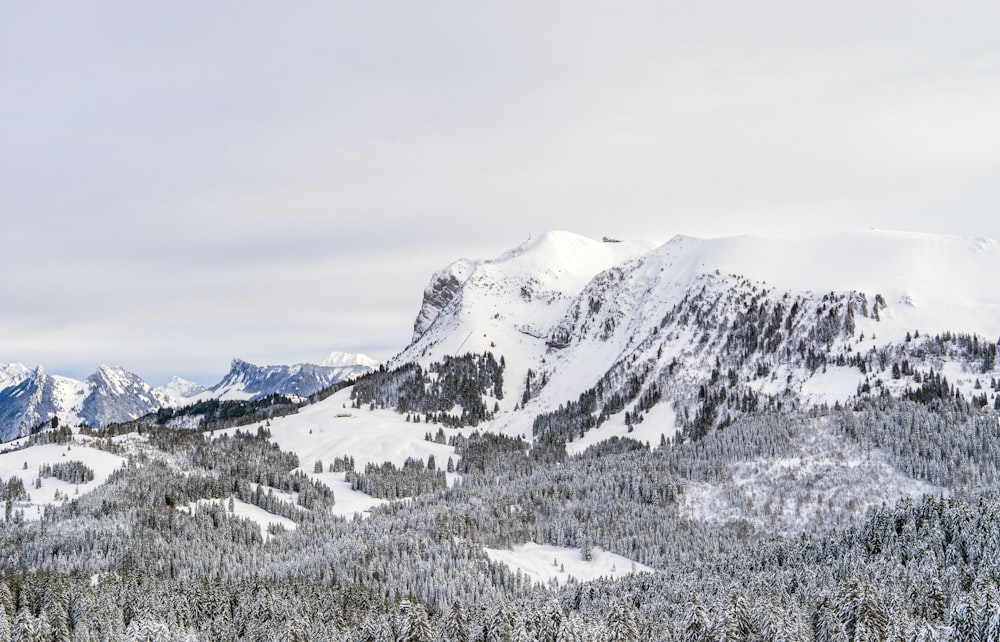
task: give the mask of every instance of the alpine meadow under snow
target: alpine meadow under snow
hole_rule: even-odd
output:
[[[461,259],[431,275],[414,323],[412,342],[386,363],[335,352],[321,364],[259,366],[235,359],[227,376],[213,387],[176,379],[156,390],[124,369],[102,366],[84,382],[18,364],[0,366],[0,398],[3,579],[0,583],[0,640],[322,640],[391,641],[598,640],[1000,640],[1000,365],[996,361],[1000,324],[1000,247],[995,241],[875,230],[804,239],[676,237],[664,243],[590,238],[550,231],[490,260]]]

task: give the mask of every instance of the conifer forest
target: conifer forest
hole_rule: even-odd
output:
[[[949,395],[874,396],[847,407],[819,407],[806,412],[748,411],[694,439],[695,425],[656,446],[622,436],[568,455],[566,439],[580,416],[599,417],[591,394],[542,419],[545,428],[533,442],[477,430],[491,410],[471,403],[502,388],[503,361],[490,353],[434,364],[430,378],[417,366],[373,373],[354,383],[354,413],[374,404],[394,410],[430,441],[446,441],[441,425],[463,426],[447,440],[458,463],[411,458],[401,467],[386,463],[355,470],[353,457],[315,463],[315,470],[341,471],[354,489],[390,500],[363,518],[332,515],[336,493],[297,469],[306,464],[271,441],[271,422],[260,404],[233,405],[221,416],[215,403],[176,414],[202,414],[202,429],[169,427],[155,414],[128,427],[141,435],[141,450],[115,440],[124,427],[38,432],[32,441],[66,448],[67,460],[38,471],[77,484],[94,474],[71,455],[79,439],[128,459],[104,484],[27,520],[17,502],[33,491],[14,479],[1,487],[7,511],[1,529],[0,640],[240,640],[467,641],[660,640],[664,641],[757,640],[838,641],[997,640],[1000,633],[1000,433],[993,409]],[[537,582],[484,554],[484,547],[503,549],[526,542],[573,548],[585,560],[598,546],[652,570],[587,581]],[[940,492],[902,499],[879,496],[879,467],[900,471]],[[692,514],[693,496],[710,491],[736,509],[714,519]],[[234,513],[234,501],[253,505],[292,522],[263,529]],[[752,471],[777,462],[778,473]],[[652,404],[647,395],[635,417]],[[444,471],[460,477],[448,486]],[[836,462],[857,457],[856,467]]]

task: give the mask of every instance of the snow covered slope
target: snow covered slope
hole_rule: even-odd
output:
[[[569,232],[548,232],[517,247],[492,260],[461,260],[436,273],[425,290],[423,302],[415,323],[413,342],[390,362],[390,366],[413,361],[426,365],[449,355],[489,351],[505,357],[508,373],[514,373],[513,384],[509,375],[503,410],[513,409],[518,384],[529,368],[537,369],[548,349],[549,335],[581,290],[592,278],[608,269],[646,254],[658,245],[649,241],[613,242],[595,241]]]
[[[903,340],[907,329],[917,328],[926,333],[947,331],[976,333],[994,339],[1000,335],[1000,292],[996,278],[1000,262],[1000,245],[996,240],[903,232],[869,230],[802,239],[780,239],[744,236],[706,240],[677,237],[659,250],[661,266],[673,273],[677,283],[690,282],[694,276],[716,270],[724,274],[738,274],[783,292],[813,292],[818,293],[856,291],[883,295],[890,309],[889,321],[881,326],[886,340]]]
[[[88,393],[83,400],[79,413],[80,419],[90,425],[97,426],[125,419],[134,419],[160,408],[160,402],[151,387],[138,376],[120,367],[101,365],[96,372],[86,379]]]
[[[424,365],[448,355],[488,351],[506,359],[504,401],[491,429],[530,436],[536,415],[554,412],[591,390],[598,402],[590,413],[614,433],[658,403],[668,400],[680,413],[678,423],[702,422],[706,429],[739,409],[830,403],[884,385],[899,392],[915,380],[893,376],[892,367],[905,361],[914,369],[976,373],[989,377],[996,365],[980,343],[994,353],[1000,330],[1000,290],[993,275],[1000,273],[1000,247],[995,241],[908,233],[865,231],[805,239],[769,239],[746,236],[705,240],[679,236],[665,242],[602,243],[563,232],[550,232],[492,260],[461,260],[433,275],[414,325],[414,340],[391,364],[416,361]],[[978,336],[974,350],[951,340],[961,334]],[[976,377],[966,376],[962,391],[972,395]],[[655,432],[673,433],[671,425]]]
[[[152,389],[162,407],[178,407],[190,404],[206,392],[207,388],[200,384],[175,376],[166,385]]]
[[[40,519],[46,505],[60,506],[104,483],[114,470],[126,463],[123,457],[75,442],[69,445],[45,444],[0,453],[0,477],[5,480],[18,479],[28,495],[15,499],[11,506],[13,512],[22,514],[18,517],[28,521]],[[40,467],[68,462],[79,462],[92,470],[94,476],[92,480],[73,483],[51,476],[40,475]]]
[[[351,390],[347,388],[318,403],[306,406],[296,414],[273,418],[269,427],[273,440],[281,449],[296,453],[300,462],[299,471],[331,487],[336,495],[335,512],[345,516],[361,513],[386,502],[351,489],[343,472],[314,472],[317,460],[329,466],[338,457],[353,457],[356,471],[364,471],[367,465],[390,462],[400,468],[408,458],[415,457],[425,461],[433,456],[443,470],[449,457],[457,458],[453,446],[425,440],[425,427],[405,420],[403,416],[391,410],[352,409]],[[458,435],[458,430],[442,429],[447,436]],[[239,428],[226,431],[231,433]]]
[[[476,350],[472,344],[462,345],[470,335],[493,328],[499,330],[511,327],[517,332],[535,337],[562,312],[566,305],[594,275],[613,266],[646,253],[657,244],[649,241],[617,242],[600,242],[567,232],[548,232],[517,247],[492,260],[460,260],[434,274],[424,293],[423,303],[414,325],[414,344],[419,343],[421,352],[430,346],[438,346],[437,355],[458,353],[459,348]],[[395,361],[404,361],[415,353],[408,349]]]

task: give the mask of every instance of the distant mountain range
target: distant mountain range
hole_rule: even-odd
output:
[[[234,358],[229,372],[218,384],[208,387],[176,377],[164,386],[153,388],[137,375],[122,368],[103,365],[83,381],[48,373],[41,367],[30,369],[21,364],[0,365],[0,441],[8,441],[28,434],[45,422],[56,421],[73,425],[83,423],[93,426],[135,419],[161,407],[177,407],[207,399],[256,399],[275,393],[290,396],[307,396],[340,381],[367,373],[377,366],[377,362],[363,355],[334,352],[321,364],[307,364],[259,366]]]

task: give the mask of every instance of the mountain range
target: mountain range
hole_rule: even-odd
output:
[[[630,421],[659,404],[679,428],[704,431],[750,408],[798,408],[842,402],[859,395],[919,388],[930,373],[946,376],[954,392],[995,404],[995,391],[983,389],[995,373],[996,338],[1000,335],[1000,294],[992,279],[1000,267],[1000,246],[993,240],[869,230],[800,240],[744,236],[703,240],[679,235],[666,242],[594,240],[567,232],[547,232],[493,259],[461,259],[433,274],[414,322],[412,342],[385,365],[390,368],[413,362],[427,366],[448,356],[490,352],[505,358],[507,383],[490,429],[515,435],[537,431],[536,417],[561,413],[584,397],[595,400],[590,412],[601,419],[628,412]],[[163,406],[177,406],[203,399],[255,399],[273,393],[306,396],[335,382],[371,371],[377,364],[364,356],[335,353],[320,365],[258,366],[236,359],[222,381],[208,388],[177,378],[155,389],[124,369],[102,366],[83,382],[14,364],[0,367],[0,437],[10,440],[53,418],[95,425],[134,418]],[[586,428],[560,428],[579,438]]]
[[[994,241],[870,230],[810,239],[676,237],[666,242],[595,240],[564,232],[548,232],[492,259],[461,259],[432,275],[414,319],[412,341],[384,365],[338,354],[316,365],[258,366],[234,359],[230,373],[211,389],[178,379],[156,390],[122,369],[103,367],[82,382],[15,365],[1,367],[0,419],[44,431],[0,448],[0,499],[7,499],[0,540],[13,557],[0,592],[24,597],[12,627],[18,640],[48,629],[94,639],[398,639],[751,640],[1000,640],[997,539],[1000,528],[1000,371],[997,356],[1000,251]],[[99,424],[159,405],[187,404],[93,430],[43,430],[54,421]],[[327,385],[335,372],[358,375],[342,385]],[[14,612],[0,607],[0,631]]]
[[[238,359],[233,360],[229,372],[215,385],[208,387],[176,377],[163,386],[153,388],[137,375],[122,368],[102,365],[84,380],[49,374],[41,366],[31,369],[19,364],[0,365],[0,441],[7,441],[29,434],[47,422],[96,426],[135,419],[163,407],[179,407],[207,399],[234,400],[255,400],[271,394],[305,397],[338,382],[370,372],[378,363],[364,355],[335,352],[320,364],[273,365],[260,366]]]

